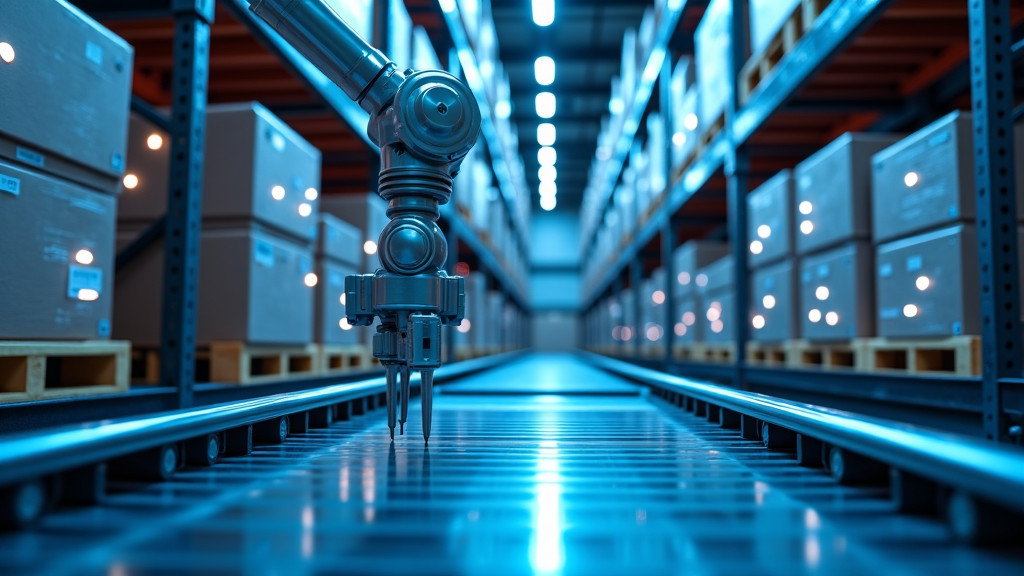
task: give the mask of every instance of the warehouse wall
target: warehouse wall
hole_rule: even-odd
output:
[[[568,350],[576,347],[578,326],[577,315],[580,304],[579,245],[579,224],[577,216],[570,212],[555,211],[535,214],[531,220],[530,289],[533,311],[533,346],[541,350]]]

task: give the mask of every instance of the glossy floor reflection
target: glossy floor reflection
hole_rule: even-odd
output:
[[[945,529],[937,522],[892,515],[888,504],[871,491],[839,488],[822,474],[798,467],[788,455],[768,453],[757,444],[640,395],[624,395],[627,384],[569,357],[535,356],[465,381],[458,394],[439,394],[435,406],[434,432],[429,449],[423,448],[417,417],[407,435],[390,444],[382,411],[293,438],[280,447],[261,447],[250,457],[230,459],[211,469],[186,470],[170,482],[112,496],[106,506],[53,514],[34,532],[0,537],[0,574],[176,575],[189,573],[274,575],[383,574],[871,574],[1021,574],[1020,553],[974,551],[950,545]],[[547,394],[473,395],[472,387],[538,390],[538,381]]]

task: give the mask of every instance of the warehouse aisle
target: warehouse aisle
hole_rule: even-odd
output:
[[[390,444],[382,410],[330,428],[294,437],[281,446],[262,446],[249,457],[229,459],[213,468],[186,470],[170,482],[116,494],[102,507],[51,514],[35,532],[0,537],[0,574],[281,574],[653,574],[657,573],[714,574],[1019,574],[1022,556],[953,547],[939,522],[890,515],[889,505],[871,490],[840,488],[824,475],[798,467],[788,455],[766,452],[756,443],[647,398],[641,391],[570,356],[536,356],[466,379],[438,395],[430,449],[422,445],[417,414],[407,435]],[[498,387],[517,394],[477,394]]]

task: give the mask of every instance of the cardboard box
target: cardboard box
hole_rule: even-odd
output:
[[[752,53],[756,56],[763,52],[778,33],[782,30],[783,26],[794,12],[801,6],[801,0],[749,0],[750,36],[750,45]]]
[[[707,284],[707,277],[705,274],[698,285],[697,278],[703,268],[729,255],[730,251],[729,245],[723,242],[700,240],[691,240],[677,248],[673,256],[676,276],[673,286],[677,300],[694,295]]]
[[[960,221],[972,221],[975,216],[973,125],[970,113],[954,112],[875,155],[872,160],[873,228],[875,242],[883,242]],[[1015,125],[1015,164],[1024,166],[1024,122]],[[1016,184],[1018,219],[1024,215],[1024,178],[1018,178]]]
[[[305,242],[314,241],[317,232],[320,197],[321,153],[259,103],[213,105],[208,108],[202,206],[203,218],[209,220],[253,220]],[[119,204],[119,220],[126,222],[152,221],[166,213],[170,151],[170,137],[137,115],[132,115],[125,191]],[[163,143],[154,151],[151,139],[155,135]],[[135,177],[138,185],[130,187],[127,180]]]
[[[695,86],[695,66],[692,59],[687,56],[681,56],[677,62],[673,71],[670,84],[670,91],[672,111],[672,129],[669,137],[672,143],[671,164],[674,172],[682,167],[697,143],[699,122],[698,118],[697,97],[698,91]]]
[[[703,305],[705,328],[703,332],[704,342],[714,344],[720,344],[731,343],[735,341],[734,317],[735,311],[735,296],[732,290],[727,290],[706,295],[701,301]]]
[[[356,273],[354,266],[322,257],[316,257],[316,271],[318,282],[315,288],[314,319],[314,338],[317,343],[332,345],[357,345],[368,341],[366,334],[370,329],[351,325],[346,318],[345,277]]]
[[[313,340],[314,288],[306,283],[314,270],[312,246],[299,244],[254,222],[243,226],[223,227],[208,226],[201,232],[196,341],[200,346],[216,342],[244,342],[252,344],[303,345]],[[164,272],[163,245],[162,241],[154,243],[117,274],[114,308],[114,334],[116,338],[130,340],[137,345],[156,346],[160,343],[161,308]],[[120,250],[137,237],[143,227],[121,226],[117,236],[117,245]]]
[[[466,298],[464,319],[461,325],[455,328],[455,340],[456,346],[462,346],[479,349],[487,345],[485,339],[488,332],[487,325],[490,320],[487,315],[487,303],[486,277],[480,272],[476,271],[469,274],[465,279]]]
[[[634,289],[627,288],[623,290],[620,295],[619,305],[621,306],[621,320],[619,324],[620,327],[618,340],[625,343],[633,342],[638,336],[638,314],[636,297]]]
[[[732,33],[732,0],[711,0],[695,32],[694,43],[697,85],[700,92],[698,102],[699,132],[704,135],[722,117],[733,96]]]
[[[796,192],[794,217],[794,228],[796,232],[796,252],[802,255],[837,246],[850,240],[871,239],[871,159],[873,155],[898,140],[898,135],[846,133],[795,167]]]
[[[321,214],[320,219],[320,230],[317,238],[316,255],[320,257],[355,267],[361,265],[363,261],[362,232],[356,227],[330,214]]]
[[[878,307],[878,335],[885,337],[918,337],[980,334],[980,283],[977,257],[978,249],[975,227],[969,224],[962,224],[877,246],[876,251],[876,291]],[[1018,243],[1023,240],[1018,229]],[[1024,266],[1018,266],[1018,272],[1024,270]]]
[[[381,232],[390,221],[387,215],[387,203],[374,192],[356,194],[334,195],[324,197],[321,203],[321,210],[355,227],[361,231],[361,247],[363,254],[363,262],[358,266],[359,273],[374,273],[380,266],[379,260],[377,256],[377,244]]]
[[[800,337],[800,326],[797,301],[797,267],[793,260],[787,259],[770,266],[759,269],[753,272],[751,283],[750,307],[751,311],[749,315],[751,326],[749,334],[751,340],[761,342],[780,342]]]
[[[643,313],[642,324],[642,342],[644,346],[655,348],[662,348],[666,332],[666,322],[668,318],[666,286],[666,275],[664,269],[658,268],[652,272],[651,276],[643,283],[644,288],[641,301]]]
[[[693,294],[685,297],[677,302],[675,318],[673,329],[676,344],[689,345],[703,342],[707,326],[706,314],[707,310],[699,296]]]
[[[729,255],[717,260],[699,270],[694,280],[697,287],[698,294],[705,296],[716,294],[723,291],[730,291],[734,288],[735,269],[733,256]]]
[[[644,148],[644,153],[648,160],[648,175],[649,185],[652,201],[656,200],[663,195],[668,184],[668,171],[666,155],[667,146],[666,137],[666,123],[659,113],[653,112],[648,115],[647,124],[647,138]]]
[[[503,293],[499,291],[488,291],[486,299],[486,311],[487,321],[485,327],[487,333],[485,336],[485,345],[493,350],[500,348],[504,345],[503,339],[505,328],[504,313],[505,297]]]
[[[0,4],[0,39],[11,46],[14,57],[10,63],[0,60],[0,101],[4,104],[0,117],[0,156],[36,170],[56,175],[108,193],[117,193],[124,170],[133,63],[133,48],[123,40],[66,2],[54,0],[7,0]]]
[[[875,312],[874,250],[868,241],[856,241],[803,259],[800,266],[799,313],[803,338],[814,341],[840,341],[875,335]]]
[[[28,169],[0,160],[0,242],[3,246],[0,267],[0,339],[107,339],[111,334],[116,199],[53,176]]]
[[[792,256],[794,244],[792,219],[794,191],[792,173],[788,170],[783,170],[760,186],[747,196],[749,253],[748,264],[753,269],[762,267]]]

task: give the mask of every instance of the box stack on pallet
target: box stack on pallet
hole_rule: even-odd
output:
[[[643,315],[640,334],[641,342],[641,352],[644,357],[658,359],[665,358],[665,348],[664,339],[666,335],[665,325],[666,313],[667,290],[666,273],[662,267],[653,271],[650,276],[643,284],[641,299]]]
[[[750,336],[747,348],[747,359],[750,364],[786,364],[786,343],[799,336],[799,322],[797,316],[796,276],[799,264],[794,256],[793,219],[794,191],[793,176],[791,170],[783,170],[765,182],[747,196],[749,252],[748,263],[751,276],[750,289]]]
[[[799,318],[802,338],[790,342],[787,361],[790,366],[835,369],[857,369],[863,353],[863,338],[875,335],[874,255],[871,240],[871,156],[899,139],[892,135],[847,133],[799,164],[795,170],[797,186],[795,207],[792,224],[796,232],[796,248],[801,260],[799,279]]]
[[[734,258],[730,255],[719,259],[710,264],[699,269],[694,279],[702,306],[704,327],[703,334],[703,343],[695,346],[694,360],[721,363],[733,362],[735,355],[735,336],[734,321],[735,315],[742,312],[736,309],[735,299]]]
[[[488,334],[488,324],[494,321],[486,312],[487,279],[484,273],[471,271],[465,278],[466,303],[465,316],[460,326],[456,327],[454,355],[456,359],[462,360],[483,356],[486,348],[485,339]]]
[[[866,342],[864,369],[916,372],[942,372],[959,375],[980,375],[981,293],[977,257],[978,246],[975,228],[974,147],[971,114],[955,111],[872,157],[873,217],[877,278],[878,338]],[[1024,166],[1024,123],[1014,127],[1016,164]],[[1018,179],[1016,187],[1018,222],[1024,213],[1024,179]]]
[[[115,222],[125,158],[133,51],[127,43],[77,10],[62,2],[0,3],[0,17],[5,29],[1,59],[0,103],[0,237],[6,249],[0,263],[0,403],[127,391],[129,378],[130,348],[127,342],[111,341]]]
[[[673,255],[676,277],[673,283],[675,309],[673,332],[674,336],[673,355],[676,360],[696,360],[704,357],[700,348],[703,345],[708,328],[707,313],[701,291],[707,285],[708,277],[700,271],[729,254],[729,245],[725,243],[701,240],[690,240],[675,250]]]
[[[676,182],[689,167],[697,156],[699,137],[698,97],[699,93],[696,84],[694,59],[683,55],[676,63],[671,78],[670,92],[673,105],[671,133],[671,173],[670,182]]]
[[[814,25],[819,15],[831,0],[749,0],[749,24],[751,56],[738,74],[740,104],[746,103],[756,88],[770,76],[783,56],[793,48]]]
[[[208,106],[202,213],[196,337],[197,350],[197,378],[220,382],[256,383],[289,377],[310,377],[316,374],[316,349],[313,345],[314,289],[318,282],[312,260],[318,229],[320,173],[320,152],[258,103],[239,103]],[[114,333],[136,345],[136,377],[152,382],[159,373],[160,307],[164,273],[162,238],[141,246],[136,257],[117,272]],[[170,137],[138,116],[132,116],[124,191],[119,204],[118,241],[119,251],[145,242],[146,232],[167,210]]]
[[[708,146],[723,129],[725,125],[725,111],[730,102],[733,90],[732,59],[732,0],[711,0],[694,34],[694,54],[697,97],[698,138],[697,147],[697,156]]]
[[[363,231],[329,214],[321,214],[316,254],[316,273],[318,281],[315,287],[314,341],[317,347],[317,369],[320,374],[339,374],[371,367],[375,361],[372,356],[372,350],[364,344],[362,332],[367,330],[350,325],[346,317],[345,277],[359,273],[364,261],[363,245]]]

